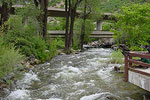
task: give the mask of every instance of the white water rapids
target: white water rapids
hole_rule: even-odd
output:
[[[142,90],[139,88],[123,81],[123,74],[119,73],[116,74],[113,70],[114,66],[122,66],[119,64],[114,64],[108,63],[112,50],[110,49],[106,49],[100,48],[102,49],[91,49],[82,53],[78,54],[66,55],[61,55],[56,57],[49,62],[47,63],[36,66],[34,70],[24,74],[24,77],[20,80],[17,81],[17,85],[16,89],[9,94],[5,99],[8,100],[141,100],[142,96],[146,91]]]

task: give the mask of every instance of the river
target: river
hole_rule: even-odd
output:
[[[38,65],[31,71],[27,73],[25,73],[23,78],[22,79],[17,81],[17,85],[16,89],[9,94],[6,98],[6,99],[11,100],[143,100],[143,95],[150,95],[150,93],[143,90],[138,87],[131,84],[123,81],[123,73],[117,73],[113,71],[114,66],[121,66],[121,64],[114,64],[108,63],[112,50],[110,49],[106,49],[100,48],[98,49],[90,49],[84,52],[77,54],[65,55],[61,55],[54,57],[51,61],[44,64]]]

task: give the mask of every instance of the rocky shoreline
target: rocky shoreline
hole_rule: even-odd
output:
[[[86,45],[84,45],[84,49],[95,48],[111,48],[113,44],[114,45],[115,44],[113,39],[104,39],[100,40],[91,42]]]

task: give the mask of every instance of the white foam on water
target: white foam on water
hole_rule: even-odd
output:
[[[17,82],[18,87],[24,89],[25,88],[29,88],[33,81],[40,81],[40,80],[37,75],[33,72],[28,72],[30,73],[25,73],[23,79],[18,81]]]
[[[64,99],[54,98],[51,98],[49,99],[46,100],[62,100]]]
[[[69,64],[72,64],[72,61],[68,61]]]
[[[92,53],[93,54],[98,55],[106,57],[110,55],[111,51],[110,49],[106,49],[102,48],[98,49],[93,48],[95,49],[89,49],[89,50],[84,52],[84,54],[91,55],[91,51]]]
[[[86,84],[83,82],[78,82],[73,84],[75,86],[80,86]]]
[[[105,98],[105,94],[110,94],[107,92],[105,93],[98,93],[87,96],[85,96],[79,99],[82,100],[98,100],[96,99],[100,100],[104,100]]]
[[[9,93],[9,96],[5,99],[12,100],[30,100],[28,99],[30,96],[30,92],[27,90],[14,90],[16,91],[12,91],[10,95]]]
[[[62,100],[64,99],[56,98],[51,98],[47,99],[33,99],[36,100]]]
[[[42,92],[41,90],[41,94],[45,96],[49,94],[58,92],[59,91],[58,88],[59,90],[59,85],[51,84],[46,86],[45,86],[41,88]]]
[[[68,66],[66,65],[62,67],[60,72],[55,75],[55,77],[56,79],[60,77],[72,78],[73,77],[78,75],[82,73],[82,71],[78,68],[72,66]]]

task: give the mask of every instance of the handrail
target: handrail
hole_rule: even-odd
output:
[[[150,73],[145,72],[138,70],[137,70],[133,68],[133,64],[140,65],[142,67],[150,67],[150,64],[142,62],[143,61],[133,59],[133,57],[147,58],[150,59],[150,53],[146,52],[139,52],[135,51],[131,51],[127,54],[129,55],[125,55],[125,66],[124,71],[125,69],[124,75],[124,79],[127,83],[128,81],[128,72],[129,70],[134,72],[139,73],[143,75],[150,76]]]

